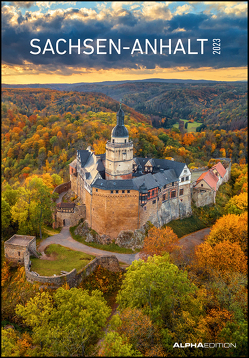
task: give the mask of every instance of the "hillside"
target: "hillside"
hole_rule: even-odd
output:
[[[59,174],[65,181],[69,180],[68,165],[74,158],[78,149],[86,149],[90,144],[97,154],[105,152],[106,141],[110,139],[112,129],[116,124],[116,113],[119,107],[118,102],[103,94],[99,93],[65,92],[48,89],[4,89],[2,93],[2,175],[5,180],[12,184],[18,180],[22,182],[26,178],[32,174],[55,173]],[[149,119],[126,105],[121,105],[125,112],[125,124],[129,131],[129,135],[134,144],[134,156],[162,158],[173,157],[178,161],[185,162],[192,167],[205,166],[211,157],[230,157],[235,162],[247,162],[247,130],[243,129],[234,131],[218,130],[213,131],[208,128],[201,132],[187,133],[178,129],[153,128]]]
[[[180,119],[193,119],[196,121],[203,122],[212,129],[218,129],[233,130],[247,127],[247,83],[243,82],[207,82],[195,81],[161,82],[148,82],[148,80],[143,81],[129,81],[122,83],[119,82],[93,83],[32,85],[32,87],[47,87],[59,90],[63,90],[85,92],[100,92],[116,100],[122,98],[124,103],[128,106],[143,114],[151,116],[152,124],[157,127],[171,128]]]

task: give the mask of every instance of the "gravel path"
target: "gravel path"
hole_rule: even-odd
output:
[[[96,256],[109,255],[115,255],[119,261],[123,262],[129,265],[135,260],[139,260],[139,253],[135,254],[122,254],[98,249],[85,245],[74,240],[71,235],[69,230],[69,226],[64,226],[60,233],[50,237],[42,241],[38,249],[38,251],[42,253],[42,258],[46,258],[44,251],[47,246],[51,244],[58,244],[76,251],[79,251]],[[208,235],[210,231],[210,228],[206,228],[185,236],[179,240],[180,245],[183,247],[185,254],[193,250],[193,248],[203,242],[206,235]]]
[[[209,235],[211,229],[210,228],[206,228],[204,229],[203,229],[187,235],[183,237],[179,240],[179,245],[182,246],[185,251],[192,251],[195,246],[200,244],[204,242],[205,238],[205,236]]]
[[[59,244],[61,245],[69,248],[76,251],[79,251],[96,256],[109,255],[115,255],[118,259],[120,261],[126,263],[130,265],[134,260],[139,258],[137,254],[122,254],[96,249],[96,248],[85,245],[74,240],[71,236],[68,226],[64,226],[61,231],[61,233],[57,234],[46,239],[42,241],[38,249],[38,251],[42,253],[42,256],[46,256],[45,255],[44,251],[47,246],[51,244]]]

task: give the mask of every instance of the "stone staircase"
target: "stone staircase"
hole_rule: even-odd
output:
[[[33,257],[39,258],[40,256],[37,252],[37,251],[31,248],[29,248],[29,251],[30,255],[35,256]]]

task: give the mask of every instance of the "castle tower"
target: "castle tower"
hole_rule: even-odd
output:
[[[124,125],[124,113],[121,107],[121,102],[120,104],[120,108],[117,114],[117,125],[113,129],[111,135],[111,141],[108,141],[106,145],[106,155],[105,170],[106,180],[111,180],[132,179],[132,172],[133,150],[133,142],[129,140],[129,136],[127,128]]]

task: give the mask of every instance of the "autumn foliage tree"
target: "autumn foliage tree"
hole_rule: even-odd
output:
[[[116,349],[115,345],[109,344],[114,337],[122,342],[123,348],[122,350],[130,348],[131,353],[136,352],[138,356],[151,356],[153,346],[155,352],[157,352],[156,356],[164,356],[159,329],[151,320],[150,317],[144,314],[141,309],[133,308],[126,308],[121,312],[113,316],[109,325],[109,331],[101,345],[100,354],[107,356],[113,356],[115,352],[117,356],[121,350]]]
[[[199,275],[201,272],[206,274],[211,275],[218,273],[225,275],[232,272],[238,272],[244,274],[247,272],[247,258],[240,246],[237,242],[231,243],[233,242],[227,241],[222,241],[213,246],[210,245],[210,243],[206,242],[197,246],[195,250],[194,261],[193,259],[192,266],[198,271]]]
[[[232,214],[240,214],[248,210],[248,193],[246,192],[242,192],[238,195],[236,195],[232,197],[226,205],[225,210],[227,213]]]
[[[7,328],[9,329],[2,329],[1,332],[1,356],[4,357],[14,357],[33,356],[33,355],[35,351],[33,346],[32,348],[32,339],[28,333],[26,332],[21,334],[13,329],[11,328]]]
[[[176,244],[178,244],[178,238],[171,228],[166,226],[165,228],[161,228],[153,227],[148,231],[148,234],[144,241],[144,245],[142,251],[140,252],[141,256],[145,258],[150,255],[150,256],[157,255],[162,255],[166,252],[170,253],[176,249]]]
[[[244,252],[248,251],[247,250],[248,224],[248,218],[247,213],[244,213],[240,215],[231,214],[225,215],[218,219],[211,229],[210,233],[207,239],[207,243],[213,246],[220,242],[227,240],[233,243],[238,242]]]

